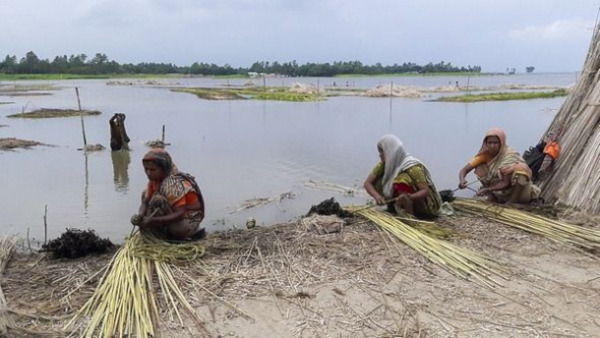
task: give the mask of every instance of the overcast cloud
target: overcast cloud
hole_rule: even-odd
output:
[[[184,66],[199,62],[246,67],[257,61],[333,62],[358,60],[366,64],[381,63],[385,65],[407,62],[422,63],[446,61],[458,66],[479,65],[486,71],[504,71],[507,67],[523,71],[526,66],[535,66],[537,71],[576,71],[581,69],[590,41],[600,4],[599,0],[369,0],[132,0],[0,0],[0,56],[13,55],[20,59],[31,50],[40,58],[52,60],[57,55],[85,54],[92,58],[96,53],[105,53],[109,59],[120,63],[163,62]]]

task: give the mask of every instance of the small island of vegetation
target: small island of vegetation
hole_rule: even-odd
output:
[[[518,92],[510,93],[506,92],[475,94],[468,94],[457,96],[453,96],[441,97],[433,101],[448,102],[467,102],[465,103],[488,101],[522,100],[544,98],[551,98],[564,96],[568,95],[568,91],[562,88],[553,91],[535,92]]]
[[[53,118],[62,117],[83,116],[87,116],[100,115],[101,112],[93,110],[85,110],[63,109],[51,109],[43,108],[33,111],[14,114],[8,115],[5,117],[12,118]]]

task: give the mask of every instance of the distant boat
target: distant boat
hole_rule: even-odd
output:
[[[526,67],[526,72],[528,73],[532,73],[534,71],[535,67],[531,66],[527,66],[529,67]]]

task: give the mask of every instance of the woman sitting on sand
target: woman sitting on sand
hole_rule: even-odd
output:
[[[131,223],[143,229],[148,229],[162,237],[173,240],[186,240],[204,237],[204,229],[200,229],[200,224],[204,217],[204,203],[202,194],[193,176],[179,171],[166,151],[159,149],[153,149],[144,156],[142,162],[149,181],[146,189],[143,193],[139,213],[132,216]]]
[[[489,201],[504,203],[504,202],[527,203],[538,197],[540,191],[538,187],[532,184],[531,180],[532,174],[531,170],[519,153],[506,145],[506,137],[504,131],[498,128],[494,128],[489,130],[484,137],[482,145],[477,155],[464,167],[459,171],[459,188],[463,189],[467,187],[466,175],[474,169],[477,176],[482,185],[478,192],[478,196],[486,196]]]
[[[378,205],[387,204],[399,214],[402,210],[414,216],[430,218],[438,216],[442,201],[440,196],[432,180],[428,170],[422,162],[405,151],[402,141],[393,135],[385,135],[377,143],[380,161],[370,173],[364,183],[364,188],[375,200]]]

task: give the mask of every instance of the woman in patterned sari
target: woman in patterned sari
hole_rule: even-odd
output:
[[[370,173],[364,183],[365,189],[375,200],[378,205],[387,204],[399,214],[402,210],[409,214],[419,217],[429,218],[438,216],[442,201],[428,170],[422,162],[405,151],[402,141],[394,135],[385,135],[377,143],[380,161]]]
[[[204,203],[202,194],[193,176],[179,171],[173,162],[170,155],[164,149],[153,149],[144,156],[142,162],[149,181],[146,189],[142,195],[142,202],[138,213],[132,216],[131,223],[143,229],[147,229],[170,240],[186,240],[204,237],[204,229],[200,229],[200,223],[204,217]]]
[[[485,136],[479,152],[467,165],[460,170],[459,175],[459,188],[463,189],[467,187],[466,175],[474,169],[477,176],[482,185],[478,192],[478,196],[486,196],[489,201],[504,203],[506,202],[523,203],[528,203],[539,196],[540,189],[531,183],[532,171],[518,152],[507,146],[505,133],[502,129],[494,128],[488,131]]]

